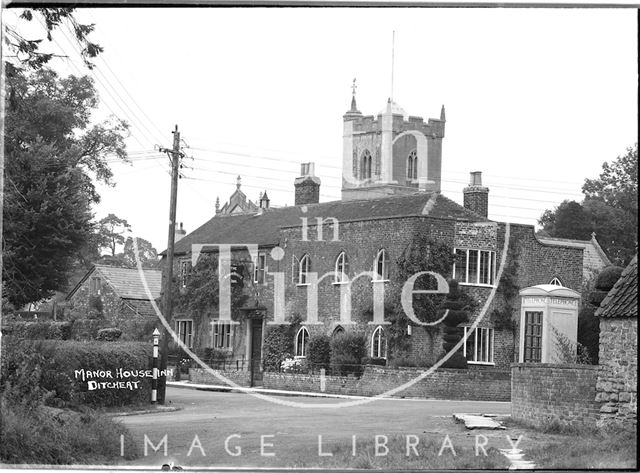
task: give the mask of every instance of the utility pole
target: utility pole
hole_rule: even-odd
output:
[[[172,317],[172,292],[175,233],[177,194],[180,161],[183,156],[180,150],[180,135],[177,124],[174,129],[173,149],[160,148],[160,152],[166,152],[171,161],[171,188],[170,201],[169,224],[167,246],[167,258],[164,272],[162,302],[162,312],[167,324],[171,325]],[[166,373],[167,365],[167,358],[168,346],[170,334],[166,327],[163,327],[160,348],[160,372]],[[167,377],[165,373],[165,376],[160,376],[158,380],[158,392],[157,398],[158,404],[165,404],[166,386]]]

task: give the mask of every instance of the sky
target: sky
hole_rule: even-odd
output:
[[[566,199],[580,200],[584,178],[597,178],[605,161],[612,161],[637,141],[638,118],[637,21],[636,9],[384,8],[83,8],[76,13],[80,22],[97,24],[91,39],[105,48],[92,72],[84,68],[68,31],[58,32],[45,48],[69,56],[50,63],[61,74],[87,74],[93,77],[102,102],[93,119],[98,121],[113,113],[131,123],[131,135],[127,140],[132,164],[112,163],[116,187],[98,186],[103,200],[94,208],[97,220],[112,212],[132,224],[133,235],[150,240],[159,251],[166,248],[170,191],[169,159],[154,148],[171,147],[174,127],[178,125],[187,156],[179,183],[177,217],[189,233],[214,216],[216,196],[224,203],[235,189],[237,174],[242,176],[242,189],[252,201],[266,190],[273,206],[294,205],[294,183],[302,162],[316,162],[316,175],[321,178],[321,202],[340,199],[342,151],[342,116],[350,107],[352,82],[355,77],[358,109],[366,115],[379,113],[390,96],[411,115],[437,119],[444,104],[447,119],[442,158],[442,194],[460,203],[471,171],[483,171],[483,184],[490,188],[489,218],[534,225],[542,213]],[[17,11],[5,11],[3,21],[14,22]]]

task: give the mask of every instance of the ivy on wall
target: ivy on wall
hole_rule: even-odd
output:
[[[516,310],[519,306],[519,295],[520,287],[518,283],[518,278],[520,249],[520,245],[515,242],[511,242],[511,249],[508,255],[505,267],[499,282],[499,292],[502,296],[503,301],[501,306],[493,310],[491,314],[491,320],[493,320],[495,329],[515,330],[516,324],[513,318]]]

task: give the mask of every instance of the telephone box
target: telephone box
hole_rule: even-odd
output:
[[[580,293],[559,285],[545,284],[525,288],[519,292],[521,300],[519,363],[557,363],[564,362],[562,347],[570,345],[577,347],[578,316]]]

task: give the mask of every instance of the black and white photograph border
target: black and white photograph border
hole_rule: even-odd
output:
[[[637,468],[637,238],[638,21],[636,3],[214,2],[7,2],[2,4],[1,150],[2,308],[0,314],[0,470],[174,471],[501,470],[510,469],[633,470]]]

